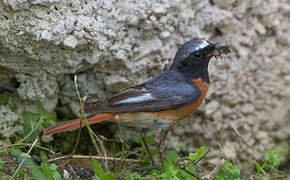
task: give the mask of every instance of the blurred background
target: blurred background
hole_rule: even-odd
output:
[[[120,1],[116,0],[96,1],[92,0],[58,1],[47,0],[17,1],[4,0],[0,2],[0,147],[14,142],[25,133],[23,112],[39,113],[39,103],[48,112],[52,113],[52,118],[47,118],[46,123],[52,124],[76,117],[79,110],[79,104],[73,81],[74,74],[78,75],[78,84],[81,94],[88,97],[90,101],[105,98],[121,89],[140,83],[157,75],[168,68],[178,47],[185,42],[194,38],[206,39],[211,42],[230,45],[232,53],[219,60],[212,60],[209,67],[211,86],[205,102],[195,115],[178,123],[170,133],[167,142],[168,146],[181,153],[186,153],[194,150],[203,145],[209,149],[208,160],[216,164],[221,154],[226,158],[245,168],[253,168],[249,160],[260,160],[266,150],[279,150],[282,160],[286,166],[290,164],[290,18],[290,2],[286,0],[175,0],[168,1],[136,0]],[[73,142],[63,135],[56,136],[42,137],[42,141],[53,145],[56,151],[70,152]],[[98,132],[109,138],[118,137],[118,128],[113,124],[104,124],[97,127]],[[138,131],[124,126],[125,138],[130,144],[130,137]],[[86,152],[86,148],[82,147],[80,151]],[[41,130],[46,124],[37,127]]]

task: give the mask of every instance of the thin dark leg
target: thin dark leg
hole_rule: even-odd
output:
[[[143,142],[147,152],[152,162],[152,166],[155,166],[156,164],[156,163],[152,154],[146,141],[146,138],[145,137],[148,131],[148,129],[142,129],[141,136]]]
[[[150,158],[152,162],[152,166],[150,167],[145,167],[140,170],[141,172],[145,170],[152,169],[159,169],[159,170],[161,169],[159,165],[158,165],[154,159],[154,158],[150,150],[145,138],[146,134],[148,131],[148,129],[142,129],[141,136],[141,138],[143,142],[147,152],[148,153]]]
[[[163,146],[164,142],[169,131],[169,128],[165,128],[161,130],[160,135],[159,143],[157,148],[158,148],[159,157],[163,168],[164,168],[164,162],[163,153],[165,149]]]

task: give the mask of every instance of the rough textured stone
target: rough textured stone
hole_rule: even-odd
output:
[[[12,111],[9,107],[2,105],[0,107],[0,120],[1,118],[0,127],[0,133],[1,137],[9,138],[9,137],[14,135],[19,132],[22,131],[22,127],[19,123],[20,119],[21,119],[19,115],[19,114],[16,113]]]
[[[213,42],[230,44],[232,51],[231,55],[224,57],[222,61],[211,61],[210,65],[211,87],[206,102],[201,109],[202,114],[179,123],[172,133],[175,142],[171,143],[174,148],[187,151],[204,144],[210,147],[213,155],[223,152],[232,152],[225,157],[233,158],[246,159],[251,155],[259,158],[263,150],[274,148],[276,143],[289,139],[290,109],[290,85],[289,81],[290,71],[290,27],[289,18],[290,6],[289,1],[282,0],[256,1],[186,0],[163,1],[131,0],[127,1],[105,0],[68,1],[44,0],[17,0],[13,1],[5,0],[0,3],[0,65],[15,74],[20,86],[17,91],[21,98],[31,101],[40,101],[45,102],[52,98],[61,99],[63,103],[68,103],[76,111],[76,95],[70,74],[78,74],[81,92],[97,99],[109,94],[114,90],[138,83],[150,78],[165,70],[171,64],[171,59],[179,45],[195,37],[207,39]],[[256,150],[254,154],[244,145],[240,143],[240,139],[231,127],[231,123],[237,128],[245,140]],[[223,141],[230,149],[217,149]]]

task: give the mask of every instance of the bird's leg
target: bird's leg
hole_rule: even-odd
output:
[[[159,155],[160,161],[162,165],[163,169],[164,168],[164,164],[163,161],[164,163],[163,153],[165,149],[165,147],[163,147],[165,139],[169,131],[169,128],[167,127],[165,128],[163,128],[160,133],[160,137],[158,147],[157,147]]]
[[[148,129],[142,129],[141,136],[143,142],[147,152],[152,162],[152,166],[156,165],[156,163],[152,154],[146,140],[146,135],[148,131]]]
[[[152,162],[152,166],[150,167],[145,167],[140,170],[141,171],[143,171],[149,169],[159,169],[159,170],[161,169],[159,165],[158,165],[154,159],[154,158],[151,151],[150,150],[145,137],[148,131],[148,129],[142,129],[141,136],[141,138],[143,142],[147,152],[148,153],[150,158]]]

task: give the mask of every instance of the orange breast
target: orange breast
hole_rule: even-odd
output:
[[[195,112],[202,103],[206,96],[207,92],[209,88],[209,84],[201,79],[202,78],[197,78],[199,79],[193,79],[192,81],[199,89],[200,87],[201,92],[201,96],[198,99],[191,103],[186,106],[185,106],[179,109],[182,109],[182,111],[185,111],[189,113],[186,115],[190,115],[190,114]]]
[[[201,96],[193,102],[185,106],[179,108],[175,110],[171,110],[173,114],[175,114],[176,119],[168,123],[173,124],[177,121],[183,119],[187,117],[193,113],[196,112],[199,107],[202,103],[206,96],[207,92],[209,88],[209,84],[201,79],[202,78],[197,78],[199,79],[193,79],[192,82],[193,83],[199,88],[200,88],[201,92]]]
[[[202,103],[206,96],[209,86],[209,84],[200,78],[196,79],[192,79],[192,83],[199,88],[200,88],[201,92],[202,92],[200,97],[193,102],[177,109],[172,110],[168,110],[157,112],[144,112],[126,113],[122,113],[118,114],[118,119],[119,119],[121,123],[132,124],[133,126],[150,127],[150,126],[154,127],[154,125],[161,126],[168,126],[172,125],[178,121],[185,118],[195,112]]]

